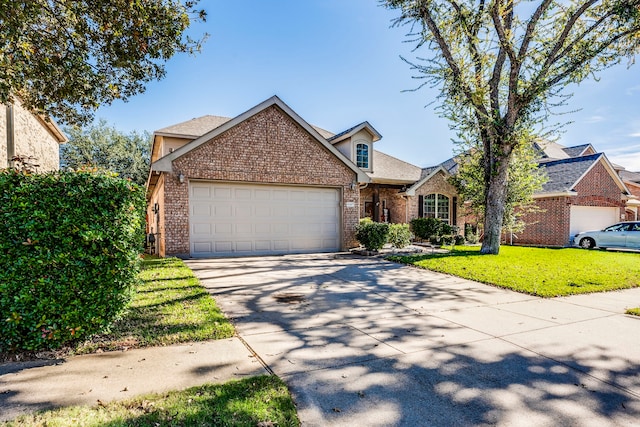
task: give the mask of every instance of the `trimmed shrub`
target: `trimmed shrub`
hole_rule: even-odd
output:
[[[376,251],[382,248],[387,241],[389,230],[389,224],[374,222],[368,218],[366,218],[361,220],[356,229],[356,239],[369,251]]]
[[[410,221],[412,231],[416,237],[425,240],[430,240],[434,236],[438,237],[442,235],[442,228],[445,224],[440,220],[436,218],[415,218]]]
[[[401,249],[409,245],[413,236],[411,232],[408,224],[390,224],[389,227],[388,243],[389,243],[395,248]]]
[[[106,328],[116,319],[130,299],[133,286],[136,282],[144,234],[144,189],[111,174],[99,174],[88,172],[55,172],[36,175],[10,170],[0,171],[0,309],[0,351],[55,349],[73,340],[82,340]]]
[[[465,239],[464,237],[460,235],[456,235],[455,238],[455,245],[464,245],[465,243]]]

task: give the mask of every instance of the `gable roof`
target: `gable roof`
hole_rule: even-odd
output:
[[[330,137],[326,139],[333,144],[335,144],[354,135],[360,131],[364,129],[368,131],[372,136],[372,141],[374,142],[379,140],[382,138],[381,134],[366,121],[365,121],[346,130]]]
[[[635,172],[624,170],[620,170],[618,173],[623,181],[628,182],[639,184],[640,184],[640,172]]]
[[[437,166],[423,169],[424,176],[418,181],[413,184],[410,188],[405,191],[405,194],[409,196],[414,196],[416,190],[433,177],[439,172],[443,172],[446,176],[451,174],[444,168],[442,164]]]
[[[155,131],[154,135],[168,136],[190,138],[195,139],[231,120],[231,118],[211,115],[206,115],[160,129]]]
[[[373,172],[367,173],[374,183],[386,183],[409,184],[413,183],[420,178],[421,168],[419,167],[391,156],[379,151],[374,150],[373,155]]]
[[[575,187],[587,174],[595,165],[601,162],[605,167],[622,192],[629,195],[629,192],[611,164],[603,153],[598,153],[590,155],[556,160],[541,160],[538,165],[543,169],[549,179],[543,186],[543,190],[537,193],[537,196],[561,193],[569,193],[573,192]]]
[[[569,155],[569,157],[578,157],[584,155],[586,151],[587,151],[590,147],[594,154],[596,152],[594,148],[593,148],[591,144],[582,144],[584,145],[580,145],[571,147],[567,147],[563,148],[563,151]]]
[[[233,119],[229,117],[210,115],[206,115],[166,127],[155,131],[153,135],[167,136],[180,138],[195,139]],[[311,126],[326,139],[331,137],[335,134],[313,125]]]
[[[305,130],[318,142],[343,162],[348,167],[356,173],[358,182],[370,182],[370,178],[365,173],[342,154],[331,144],[313,127],[306,122],[277,96],[273,96],[245,112],[223,123],[200,136],[169,154],[159,159],[151,165],[151,170],[168,172],[172,172],[172,162],[176,159],[188,153],[194,149],[204,144],[217,136],[241,123],[271,106],[275,106],[279,108],[301,127]],[[188,121],[183,123],[165,128],[165,130],[178,126],[178,130],[182,131],[196,128],[199,124],[192,123],[190,126]],[[203,123],[209,120],[204,118]],[[206,117],[218,117],[216,116],[203,116]],[[209,122],[215,122],[214,119]]]

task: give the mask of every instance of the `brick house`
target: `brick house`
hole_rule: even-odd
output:
[[[38,165],[37,172],[44,172],[59,169],[59,145],[67,141],[66,137],[55,123],[49,118],[34,114],[24,108],[17,98],[14,103],[9,105],[0,105],[0,169],[6,168],[13,165],[12,159],[16,156],[24,158],[29,158]]]
[[[275,96],[234,118],[205,116],[158,130],[154,133],[150,174],[147,184],[147,221],[158,254],[198,257],[338,251],[356,246],[355,227],[362,216],[384,222],[405,223],[416,217],[436,217],[462,230],[467,219],[455,188],[448,180],[457,171],[457,164],[453,158],[433,167],[421,168],[373,149],[382,136],[366,121],[336,134],[308,124],[280,99]],[[632,214],[637,216],[637,200],[626,187],[615,166],[589,145],[567,148],[553,143],[539,143],[540,167],[546,170],[549,180],[542,191],[533,197],[542,211],[524,218],[530,225],[514,239],[514,243],[559,246],[569,246],[571,236],[579,231],[604,227]],[[636,186],[640,191],[640,176]]]
[[[150,174],[147,185],[149,231],[156,235],[157,252],[161,255],[170,255],[198,257],[336,251],[355,246],[355,227],[359,220],[359,183],[369,183],[369,177],[342,153],[353,144],[358,145],[362,159],[364,146],[370,147],[380,136],[371,126],[365,123],[335,138],[338,147],[328,141],[334,135],[308,124],[280,99],[274,96],[234,118],[206,116],[155,131],[153,141]]]
[[[548,141],[540,141],[535,146],[540,156],[538,163],[539,168],[543,169],[548,179],[541,191],[533,195],[537,211],[525,214],[522,219],[527,225],[524,231],[508,237],[514,244],[569,247],[572,243],[572,237],[580,231],[597,230],[637,214],[638,200],[627,187],[619,174],[624,168],[612,164],[603,153],[599,153],[589,144],[572,147],[567,147]],[[450,159],[440,165],[449,175],[456,172],[456,165],[454,159]],[[640,175],[633,174],[640,181]]]

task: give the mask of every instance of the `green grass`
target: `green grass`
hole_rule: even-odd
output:
[[[640,308],[629,308],[631,309],[627,309],[625,313],[628,314],[638,316],[640,316]]]
[[[0,425],[7,427],[14,426],[27,427],[46,426],[50,427],[75,425],[88,427],[93,426],[147,426],[151,427],[168,426],[248,426],[255,427],[259,425],[284,427],[289,426],[299,426],[296,410],[285,384],[277,376],[259,376],[219,385],[208,384],[179,391],[137,397],[131,400],[114,402],[101,406],[90,407],[86,406],[71,407],[22,416],[14,420]]]
[[[100,335],[79,346],[74,352],[78,354],[94,352],[99,349],[110,351],[126,348],[167,345],[176,343],[227,338],[233,336],[234,328],[216,305],[215,301],[201,285],[190,269],[178,258],[158,258],[146,257],[143,261],[140,275],[141,283],[128,310],[123,317],[113,325],[109,333]]]
[[[388,259],[431,270],[449,274],[537,296],[548,297],[615,290],[640,286],[640,254],[632,253],[586,250],[569,248],[563,249],[551,249],[509,246],[501,246],[499,255],[481,255],[478,247],[455,247],[450,253],[429,255],[395,256]]]

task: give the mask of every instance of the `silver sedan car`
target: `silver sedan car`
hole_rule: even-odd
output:
[[[582,232],[575,235],[573,241],[574,245],[587,249],[597,247],[602,249],[611,248],[625,248],[640,249],[640,222],[622,222],[610,226],[600,231],[592,231]]]

